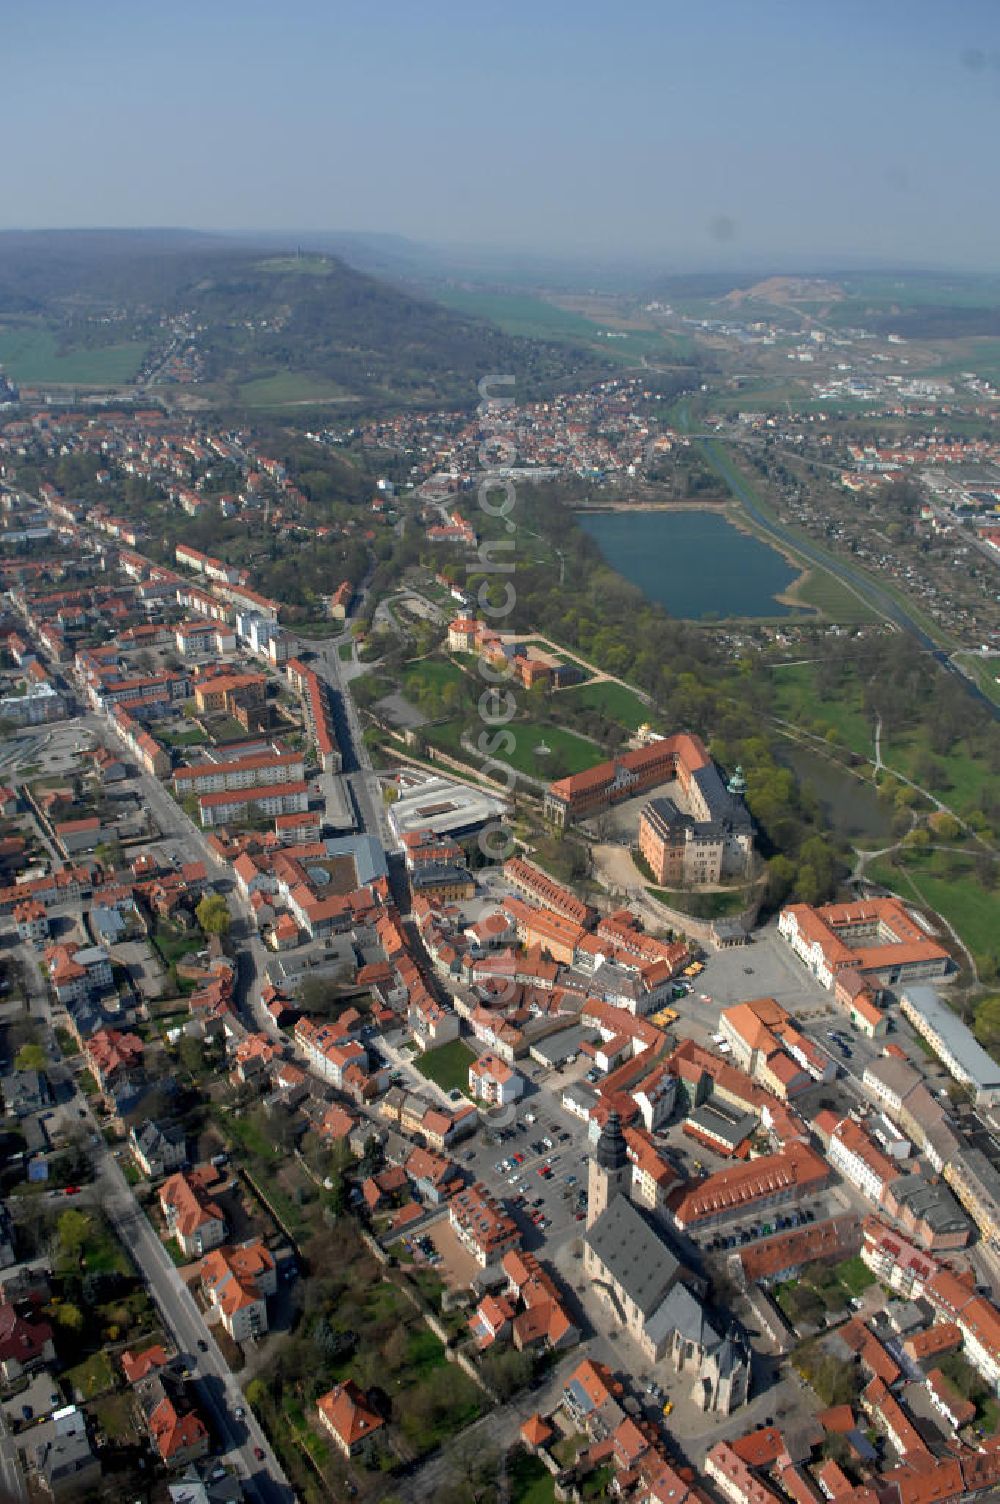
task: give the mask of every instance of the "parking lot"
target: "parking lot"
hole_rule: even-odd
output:
[[[588,1154],[585,1124],[563,1112],[546,1087],[532,1089],[517,1106],[514,1118],[498,1133],[486,1122],[472,1143],[459,1149],[456,1156],[463,1169],[485,1184],[492,1195],[504,1201],[521,1228],[526,1247],[538,1253],[545,1243],[558,1244],[572,1234],[582,1232],[584,1225]]]

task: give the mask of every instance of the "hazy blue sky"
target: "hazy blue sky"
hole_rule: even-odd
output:
[[[668,265],[835,262],[840,258],[996,268],[1000,257],[997,144],[1000,139],[1000,3],[996,0],[581,0],[505,0],[495,6],[478,0],[284,0],[35,0],[3,7],[5,147],[0,227],[175,225],[227,228],[386,230],[442,242],[662,257]]]

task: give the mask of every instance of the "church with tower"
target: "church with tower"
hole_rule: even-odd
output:
[[[751,1356],[749,1346],[735,1322],[720,1320],[720,1312],[706,1312],[694,1281],[680,1262],[665,1229],[630,1199],[631,1166],[618,1113],[611,1111],[592,1154],[588,1176],[588,1214],[583,1263],[594,1289],[652,1362],[669,1357],[676,1372],[692,1377],[692,1398],[706,1411],[725,1415],[746,1402],[750,1390]]]

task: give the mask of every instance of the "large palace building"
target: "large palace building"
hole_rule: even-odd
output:
[[[753,844],[752,822],[740,795],[738,780],[727,786],[698,736],[684,733],[658,739],[584,772],[551,783],[545,795],[545,817],[560,827],[598,814],[620,802],[667,783],[677,781],[684,810],[671,798],[652,799],[642,810],[639,828],[639,848],[658,883],[712,883],[729,876],[744,877],[751,871]]]

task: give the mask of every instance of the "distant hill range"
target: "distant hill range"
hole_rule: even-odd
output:
[[[592,352],[559,343],[509,336],[490,323],[461,315],[353,268],[337,256],[282,245],[275,239],[206,235],[180,230],[116,231],[0,232],[0,321],[11,327],[33,323],[53,330],[64,346],[157,337],[163,319],[188,314],[204,359],[204,381],[236,402],[251,383],[281,379],[290,395],[299,376],[304,398],[326,385],[365,406],[403,402],[475,405],[479,378],[490,373],[514,373],[521,399],[596,376],[606,368]],[[407,257],[407,242],[367,237],[366,254],[396,266]]]

